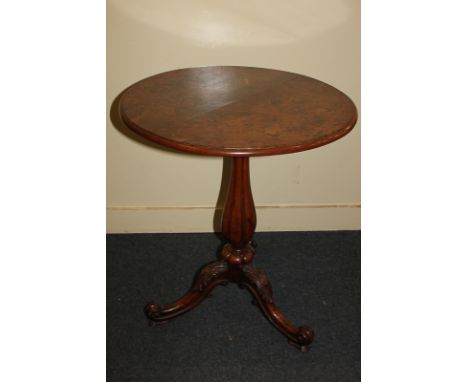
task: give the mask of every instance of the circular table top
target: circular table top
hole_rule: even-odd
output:
[[[215,66],[175,70],[147,78],[129,87],[121,96],[119,108],[122,118],[126,125],[139,134],[161,145],[189,152],[207,155],[230,156],[253,156],[291,153],[310,149],[327,144],[347,134],[357,122],[357,110],[352,101],[343,93],[331,86],[310,77],[277,70],[235,66]]]

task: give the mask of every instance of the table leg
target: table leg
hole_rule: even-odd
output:
[[[314,332],[310,327],[306,326],[297,327],[291,324],[284,315],[275,305],[273,301],[271,285],[266,275],[262,270],[247,265],[243,267],[244,280],[241,282],[252,294],[257,304],[271,323],[289,339],[289,343],[293,345],[303,352],[307,352],[314,337]]]
[[[228,279],[227,275],[228,271],[228,264],[224,261],[215,261],[208,264],[201,269],[197,275],[190,290],[182,297],[173,303],[163,306],[153,303],[146,304],[145,313],[150,321],[156,323],[164,323],[171,319],[189,311],[198,305],[209,295],[210,291],[218,285],[227,283]]]
[[[181,298],[172,304],[161,306],[151,303],[146,306],[145,313],[152,322],[161,323],[184,313],[192,309],[202,302],[217,285],[232,282],[244,286],[251,292],[261,309],[272,324],[290,340],[288,341],[305,353],[314,337],[314,333],[312,329],[306,326],[297,327],[291,324],[273,302],[271,285],[264,272],[251,266],[255,253],[253,237],[256,224],[256,213],[250,185],[249,166],[249,157],[234,157],[230,175],[227,198],[224,206],[222,222],[222,233],[227,242],[221,250],[221,260],[210,263],[200,270],[191,289]]]

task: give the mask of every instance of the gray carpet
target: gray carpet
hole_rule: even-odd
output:
[[[266,319],[257,307],[251,304],[250,294],[233,284],[215,288],[213,295],[192,311],[162,326],[149,327],[143,313],[144,305],[150,301],[165,304],[179,298],[190,286],[197,269],[215,258],[215,253],[220,241],[214,234],[132,234],[108,235],[107,242],[107,365],[109,382],[183,381],[234,382],[316,381],[351,382],[360,380],[360,231],[339,231],[335,232],[291,232],[255,233],[255,239],[258,244],[254,265],[266,271],[272,284],[276,304],[295,325],[308,324],[316,330],[316,337],[308,353],[301,353],[287,343],[286,339]]]

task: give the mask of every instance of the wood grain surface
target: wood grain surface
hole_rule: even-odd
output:
[[[127,88],[120,99],[119,111],[125,124],[140,135],[161,145],[192,153],[222,156],[252,156],[281,154],[302,151],[325,145],[346,135],[355,125],[357,118],[356,106],[344,93],[325,83],[306,76],[277,70],[236,66],[214,66],[175,70],[147,78]]]

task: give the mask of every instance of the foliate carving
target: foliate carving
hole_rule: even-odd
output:
[[[243,273],[248,283],[254,286],[256,291],[259,296],[263,301],[271,304],[273,303],[272,294],[272,289],[269,281],[264,271],[258,269],[251,266],[243,266]]]
[[[228,271],[228,264],[224,261],[216,261],[207,265],[201,270],[196,282],[197,283],[196,288],[201,292],[214,280],[220,277],[220,276]]]

